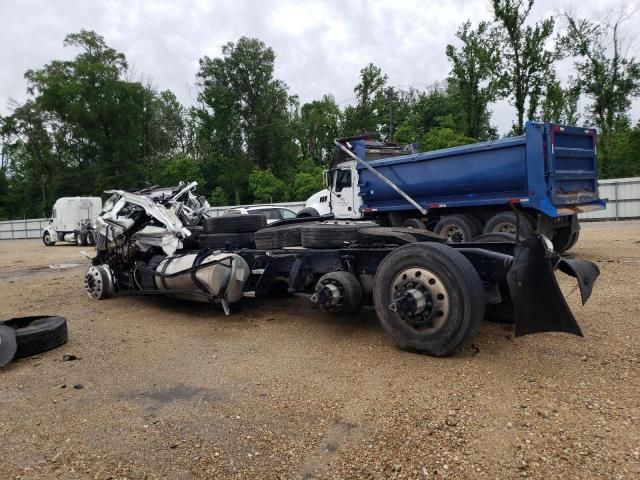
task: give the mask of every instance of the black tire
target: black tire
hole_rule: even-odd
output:
[[[292,224],[290,225],[286,225],[270,227],[260,230],[255,233],[255,244],[257,249],[262,249],[266,250],[273,249],[277,249],[287,247],[294,247],[301,246],[301,224]]]
[[[514,234],[509,233],[505,232],[493,232],[489,233],[484,233],[478,236],[471,241],[477,243],[482,243],[486,242],[495,243],[511,243],[515,242],[516,238]]]
[[[58,316],[31,316],[27,317],[14,318],[0,323],[15,328],[17,348],[15,358],[19,358],[34,355],[54,348],[66,343],[68,334],[67,329],[66,319]]]
[[[374,303],[377,316],[383,328],[399,348],[415,350],[436,356],[441,356],[450,354],[466,345],[478,332],[484,315],[485,305],[482,281],[472,264],[458,251],[444,244],[432,243],[416,243],[403,246],[392,251],[379,265],[374,282]],[[396,295],[405,287],[397,288],[399,282],[403,282],[407,285],[418,284],[427,289],[432,306],[430,311],[428,305],[417,320],[409,318],[398,310],[392,312],[391,307]],[[437,294],[433,289],[440,289]],[[435,296],[440,303],[436,303]]]
[[[84,246],[85,244],[85,236],[84,232],[80,231],[76,231],[78,232],[75,232],[75,242],[77,246]]]
[[[358,233],[360,229],[377,225],[370,222],[329,221],[321,223],[305,224],[301,226],[301,243],[304,248],[340,248],[345,247],[352,243],[356,243],[359,237]]]
[[[363,295],[361,285],[357,278],[349,272],[341,271],[326,273],[318,281],[316,285],[316,292],[322,289],[328,284],[335,286],[341,295],[341,300],[335,304],[320,304],[320,308],[327,312],[337,314],[349,314],[357,312],[362,307]]]
[[[45,246],[51,246],[55,245],[55,241],[53,240],[52,239],[51,235],[49,232],[45,232],[43,235],[42,239]]]
[[[481,233],[477,228],[477,224],[465,215],[457,214],[443,217],[436,225],[434,231],[446,238],[451,242],[469,242]]]
[[[242,214],[238,215],[233,215],[203,219],[203,229],[205,234],[240,233],[253,233],[267,226],[266,217],[260,214],[251,214],[247,215]]]
[[[426,225],[420,220],[416,218],[411,218],[404,220],[402,224],[402,227],[411,228],[415,229],[426,230]]]
[[[569,250],[577,243],[579,235],[579,231],[572,233],[570,227],[567,227],[555,230],[554,233],[552,242],[554,246],[554,250],[559,253],[565,252]]]
[[[487,233],[498,232],[516,234],[517,217],[514,212],[501,212],[491,217],[485,225],[483,233]],[[535,226],[527,214],[520,214],[519,239],[523,240],[533,236],[535,230]]]
[[[87,246],[91,246],[95,245],[95,236],[93,232],[94,231],[87,231],[85,235],[85,243]]]
[[[200,249],[208,248],[221,249],[226,249],[255,248],[255,233],[243,233],[206,234],[201,234],[198,239],[198,244]]]
[[[478,235],[482,233],[484,229],[484,223],[480,218],[473,214],[464,214],[465,217],[475,225],[475,229]]]
[[[296,214],[296,218],[317,217],[321,216],[320,215],[318,211],[314,208],[308,207],[301,210]]]

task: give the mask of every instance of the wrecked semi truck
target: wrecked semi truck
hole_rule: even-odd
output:
[[[504,232],[515,234],[516,216],[509,206],[516,203],[524,214],[518,226],[522,237],[531,236],[535,230],[544,231],[558,253],[568,250],[577,242],[579,234],[578,213],[594,211],[604,208],[605,204],[598,196],[595,129],[544,123],[528,122],[522,136],[422,153],[417,153],[414,146],[404,147],[377,142],[366,136],[340,140],[330,171],[325,172],[325,189],[309,198],[299,216],[313,216],[331,214],[340,219],[378,219],[391,226],[406,226],[414,228],[428,228],[454,241],[468,241],[483,233]]]
[[[263,215],[208,216],[206,206],[194,196],[195,183],[171,189],[163,189],[163,193],[113,191],[97,221],[98,236],[95,256],[83,282],[90,297],[99,300],[120,295],[164,295],[218,304],[228,315],[232,304],[245,298],[268,297],[285,286],[288,293],[304,293],[325,312],[348,316],[366,305],[372,306],[384,330],[398,347],[440,356],[456,352],[473,338],[485,317],[497,317],[515,322],[516,335],[550,331],[559,331],[582,335],[554,276],[558,270],[577,278],[583,302],[588,299],[599,272],[597,266],[588,261],[559,257],[546,237],[536,234],[521,242],[504,233],[491,233],[469,242],[448,242],[446,238],[425,230],[399,227],[382,227],[372,222],[308,218],[280,221],[268,226]]]

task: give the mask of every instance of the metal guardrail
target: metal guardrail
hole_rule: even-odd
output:
[[[580,220],[616,220],[636,218],[640,218],[640,177],[635,177],[631,178],[609,179],[599,181],[599,196],[607,202],[607,207],[603,210],[581,214],[579,216]]]
[[[43,229],[48,225],[50,219],[44,218],[37,219],[28,219],[4,221],[0,221],[0,240],[23,239],[37,239],[41,238]]]

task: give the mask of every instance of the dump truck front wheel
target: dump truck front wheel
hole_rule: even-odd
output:
[[[475,336],[483,319],[485,306],[482,282],[474,267],[461,253],[446,245],[434,243],[414,243],[396,249],[380,263],[375,277],[373,290],[375,310],[382,327],[399,348],[415,350],[436,356],[448,355],[461,348]]]

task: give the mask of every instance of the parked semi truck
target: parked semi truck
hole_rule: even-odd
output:
[[[415,149],[373,141],[371,136],[354,137],[339,140],[331,168],[325,172],[325,189],[309,198],[299,216],[315,216],[332,214],[339,219],[374,219],[386,225],[430,229],[454,241],[468,241],[483,233],[504,232],[529,238],[536,229],[552,240],[556,251],[563,252],[575,245],[579,235],[578,213],[604,209],[605,203],[598,197],[596,146],[597,133],[595,129],[545,123],[527,122],[525,135],[417,154]],[[517,217],[514,207],[525,214]]]
[[[95,221],[102,208],[102,201],[100,197],[63,197],[56,200],[54,205],[51,218],[48,226],[43,229],[42,236],[43,243],[47,246],[52,246],[57,242],[63,242],[74,243],[78,245],[95,245]]]

